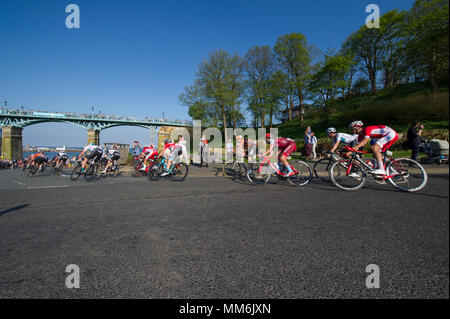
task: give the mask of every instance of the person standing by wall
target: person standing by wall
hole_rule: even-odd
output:
[[[407,146],[412,150],[411,159],[416,160],[417,160],[418,153],[419,151],[419,147],[423,140],[421,136],[424,129],[424,125],[417,121],[414,121],[410,128],[408,129],[407,136]]]
[[[178,144],[181,146],[182,150],[182,161],[185,161],[187,165],[190,165],[190,157],[186,147],[187,143],[183,136],[181,135],[179,135],[178,140]]]
[[[141,155],[142,150],[138,141],[134,141],[133,145],[130,148],[129,153],[132,155],[133,159],[133,167],[134,167],[136,160],[133,158],[138,157]]]

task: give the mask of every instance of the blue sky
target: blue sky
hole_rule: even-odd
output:
[[[179,104],[178,97],[185,87],[193,82],[197,66],[213,50],[222,49],[243,55],[254,45],[273,45],[279,36],[295,31],[305,34],[309,43],[314,44],[324,51],[329,48],[339,48],[342,42],[366,21],[365,7],[372,2],[381,8],[381,14],[395,8],[410,9],[414,0],[323,1],[259,0],[227,0],[157,1],[133,0],[125,1],[81,0],[64,1],[60,0],[1,0],[0,8],[0,102],[8,101],[8,106],[59,111],[89,112],[92,105],[97,112],[144,117],[161,117],[163,111],[168,118],[189,119],[187,108]],[[85,143],[87,134],[83,129],[70,124],[48,123],[24,128],[24,144],[80,145]],[[148,132],[142,128],[119,127],[101,131],[102,142],[130,142],[136,138],[148,142]],[[81,14],[81,29],[66,29],[65,22],[67,15],[64,8],[71,3],[78,4]]]

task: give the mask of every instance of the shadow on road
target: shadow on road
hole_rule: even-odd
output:
[[[8,213],[22,209],[27,207],[31,205],[29,204],[23,204],[25,205],[20,205],[6,210],[0,211],[0,216],[2,216]]]

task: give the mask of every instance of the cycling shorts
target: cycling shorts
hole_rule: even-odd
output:
[[[392,131],[392,132],[385,136],[378,139],[372,139],[370,144],[372,145],[377,144],[379,145],[382,152],[384,152],[388,150],[394,143],[398,141],[399,138],[397,133],[394,131]]]
[[[120,155],[118,154],[109,154],[107,157],[108,160],[113,161],[120,159]]]
[[[42,164],[46,162],[46,158],[42,156],[39,156],[34,159],[34,160],[36,164]]]
[[[102,152],[96,151],[94,151],[90,153],[91,154],[86,155],[86,157],[89,161],[90,160],[94,158],[96,159],[93,161],[97,162],[102,156]]]
[[[297,149],[296,143],[294,141],[290,141],[287,146],[283,149],[282,150],[282,155],[286,156],[287,157],[292,153],[296,151]]]

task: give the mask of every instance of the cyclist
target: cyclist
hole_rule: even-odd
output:
[[[350,123],[349,127],[353,134],[358,134],[358,143],[354,147],[354,149],[359,149],[367,144],[370,139],[370,144],[375,158],[378,166],[374,173],[380,175],[386,175],[386,173],[381,152],[385,152],[399,139],[397,132],[391,128],[387,126],[383,125],[376,125],[364,127],[363,121],[355,121]]]
[[[180,155],[179,153],[182,152],[182,145],[178,144],[175,144],[173,141],[169,140],[165,140],[164,143],[165,150],[164,152],[164,156],[167,161],[167,169],[163,174],[162,172],[161,176],[165,176],[169,174],[172,163],[175,161],[176,157]]]
[[[53,162],[57,165],[55,166],[58,167],[63,163],[66,164],[69,158],[68,154],[65,152],[58,152],[55,156],[52,161]]]
[[[34,153],[36,154],[32,155],[30,160],[31,162],[31,166],[35,165],[35,164],[39,165],[39,171],[43,170],[42,169],[43,164],[47,162],[48,160],[47,155],[43,153]]]
[[[112,149],[108,150],[106,157],[106,158],[108,161],[108,162],[105,168],[102,172],[102,173],[106,173],[108,169],[113,163],[119,159],[120,159],[120,153],[118,150],[118,149],[117,145],[113,145]]]
[[[287,176],[291,176],[295,174],[295,173],[290,166],[287,161],[287,157],[297,149],[296,143],[292,139],[279,137],[280,138],[274,139],[272,138],[272,134],[268,133],[266,136],[266,143],[270,145],[269,149],[264,156],[271,156],[273,153],[273,151],[276,144],[278,148],[278,152],[277,156],[288,171]]]
[[[336,129],[333,127],[329,127],[326,131],[327,135],[331,138],[333,139],[333,145],[331,149],[330,148],[329,153],[334,153],[337,149],[341,142],[342,143],[346,145],[353,146],[357,143],[357,135],[352,135],[344,133],[337,133]]]
[[[102,157],[103,153],[101,146],[98,146],[93,143],[90,143],[89,145],[85,147],[83,151],[78,155],[78,159],[79,159],[83,158],[81,172],[83,172],[86,167],[88,159],[89,160],[94,158],[94,162],[96,162]]]
[[[144,158],[144,162],[143,165],[140,170],[141,170],[145,171],[147,167],[148,163],[148,160],[152,160],[158,156],[158,153],[156,149],[155,148],[154,144],[150,144],[150,145],[144,147],[141,156],[141,158]]]

